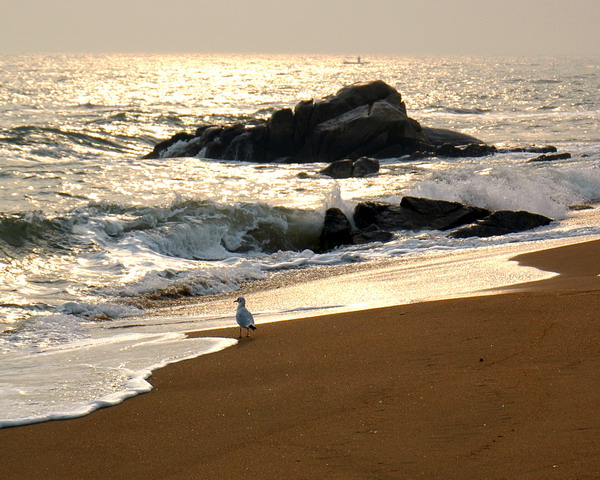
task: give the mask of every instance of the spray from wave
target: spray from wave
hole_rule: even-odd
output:
[[[436,172],[410,190],[411,195],[459,202],[494,210],[524,210],[544,215],[559,220],[566,218],[569,214],[569,206],[582,203],[595,203],[600,197],[600,169],[592,169],[566,165],[561,167],[518,165],[466,166],[449,171]]]

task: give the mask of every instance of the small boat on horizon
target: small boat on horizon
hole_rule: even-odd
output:
[[[344,64],[351,65],[361,65],[369,63],[362,60],[361,56],[358,56],[356,60],[354,61],[349,61],[347,60],[343,62]]]

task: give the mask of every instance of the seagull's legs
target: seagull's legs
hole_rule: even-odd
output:
[[[242,338],[242,329],[243,328],[239,327],[239,337],[237,338]]]

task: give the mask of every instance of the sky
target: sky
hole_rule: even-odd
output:
[[[527,55],[600,56],[600,0],[256,0],[2,0],[0,7],[0,53],[142,53],[308,53],[370,55]]]

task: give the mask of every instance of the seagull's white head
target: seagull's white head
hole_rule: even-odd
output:
[[[233,302],[236,303],[237,303],[241,306],[245,306],[245,299],[244,297],[240,297]]]

